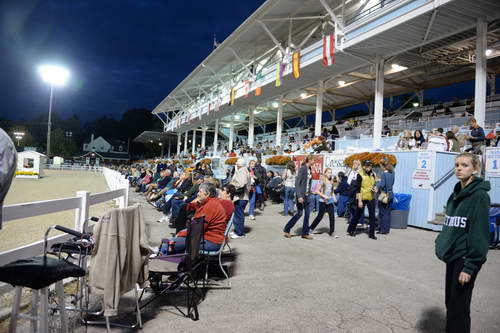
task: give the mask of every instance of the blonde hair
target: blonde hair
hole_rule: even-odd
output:
[[[455,160],[456,160],[461,157],[466,157],[470,159],[471,163],[476,171],[481,172],[482,168],[482,164],[480,159],[478,155],[473,154],[469,152],[463,152],[458,155],[457,156]]]

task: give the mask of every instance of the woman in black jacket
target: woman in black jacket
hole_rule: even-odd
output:
[[[442,230],[435,242],[437,257],[446,263],[446,277],[445,300],[447,311],[447,318],[446,333],[455,333],[470,332],[471,321],[470,316],[470,306],[475,280],[486,259],[489,246],[489,216],[490,198],[487,192],[490,190],[490,183],[480,178],[481,168],[478,156],[468,153],[461,153],[455,160],[455,174],[459,180],[447,202],[446,209],[446,215]]]

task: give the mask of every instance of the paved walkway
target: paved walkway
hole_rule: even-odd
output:
[[[434,257],[434,240],[438,233],[416,229],[393,230],[389,236],[380,236],[378,241],[369,240],[366,234],[360,234],[355,238],[345,236],[346,224],[344,219],[337,218],[338,239],[331,238],[326,233],[315,235],[312,241],[295,237],[286,240],[282,235],[282,228],[288,219],[278,214],[282,205],[268,205],[264,213],[258,216],[256,221],[246,221],[249,231],[246,238],[232,241],[231,246],[235,249],[236,257],[232,267],[232,290],[211,290],[199,307],[200,320],[196,322],[181,317],[168,306],[145,310],[143,332],[371,332],[442,332],[444,327],[444,265]],[[472,307],[473,332],[500,332],[500,251],[490,251],[488,259],[477,280]],[[152,243],[168,233],[168,227],[154,222],[160,214],[144,203],[144,211],[149,223]],[[89,327],[88,332],[103,332],[102,328]],[[130,196],[132,201],[144,201],[134,193]],[[321,230],[327,231],[327,216],[325,218]]]

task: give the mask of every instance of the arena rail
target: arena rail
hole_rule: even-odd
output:
[[[77,191],[76,197],[17,204],[3,207],[3,222],[5,226],[13,221],[31,217],[70,210],[75,210],[74,230],[83,231],[84,223],[90,218],[89,213],[90,206],[111,200],[116,200],[118,207],[123,208],[128,206],[128,199],[129,183],[127,179],[118,172],[107,168],[101,168],[110,191],[95,194],[85,191]],[[6,251],[0,253],[0,266],[19,259],[23,259],[43,254],[44,241],[42,240],[30,244]],[[74,237],[70,235],[64,234],[49,238],[48,242],[49,246],[54,243],[63,241]],[[0,295],[12,290],[12,286],[5,284],[0,284]],[[90,226],[87,231],[93,227]]]
[[[64,170],[86,171],[99,172],[103,172],[103,167],[88,165],[82,165],[62,164],[48,164],[44,167],[47,169]]]

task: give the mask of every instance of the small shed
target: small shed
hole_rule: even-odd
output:
[[[43,171],[45,166],[47,162],[47,156],[43,154],[33,151],[24,151],[18,153],[18,160],[17,165],[16,178],[32,178],[37,179],[43,177]]]
[[[59,166],[63,164],[64,163],[64,159],[63,157],[55,156],[53,158],[53,165],[55,165]]]

